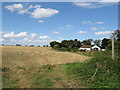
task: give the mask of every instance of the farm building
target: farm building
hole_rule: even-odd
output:
[[[82,51],[100,51],[101,49],[99,46],[95,45],[84,45],[80,47],[79,50]]]
[[[91,45],[84,45],[80,47],[79,50],[84,51],[90,51],[91,49]]]
[[[91,50],[98,51],[100,51],[102,49],[96,45],[95,45],[91,47]]]

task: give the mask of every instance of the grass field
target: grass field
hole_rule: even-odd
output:
[[[1,47],[2,47],[2,68],[3,74],[2,72],[3,82],[3,87],[8,88],[8,87],[13,88],[19,87],[22,88],[49,88],[47,87],[56,88],[62,88],[67,87],[65,88],[74,87],[83,87],[78,82],[74,80],[69,76],[67,74],[65,70],[65,65],[66,63],[83,62],[87,61],[90,57],[73,53],[67,52],[60,52],[53,50],[52,51],[50,47],[32,47],[16,46],[0,46]]]

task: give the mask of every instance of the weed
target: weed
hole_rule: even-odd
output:
[[[23,67],[16,67],[21,70],[25,70],[27,68]]]
[[[2,68],[2,72],[6,72],[10,70],[9,68]]]
[[[53,70],[53,66],[51,65],[45,65],[41,67],[42,69],[49,70]]]
[[[55,84],[48,78],[44,76],[46,75],[41,74],[37,74],[33,77],[35,77],[33,81],[34,81],[34,83],[35,87],[40,88],[47,88],[53,86]]]
[[[61,77],[56,77],[53,79],[57,81],[62,80]]]

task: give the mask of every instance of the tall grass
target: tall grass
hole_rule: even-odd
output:
[[[111,59],[111,51],[108,51],[104,52],[97,52],[94,56],[89,62],[85,63],[77,63],[67,64],[67,71],[68,75],[74,75],[74,77],[76,80],[80,80],[82,84],[86,87],[93,88],[120,88],[120,80],[119,82],[120,78],[120,59],[118,58],[117,58],[114,60]]]

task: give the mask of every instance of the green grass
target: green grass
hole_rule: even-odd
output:
[[[61,77],[56,77],[53,79],[57,81],[62,80]]]
[[[35,77],[34,80],[34,84],[36,88],[47,88],[53,86],[54,84],[50,79],[46,77],[42,74],[37,74],[33,76]]]
[[[120,88],[120,80],[119,82],[120,78],[120,59],[112,60],[111,61],[111,56],[109,52],[109,51],[107,52],[97,52],[94,58],[92,58],[89,62],[83,63],[75,63],[67,64],[66,67],[68,75],[74,75],[74,77],[76,80],[80,80],[80,83],[86,87],[91,88]]]
[[[53,86],[54,84],[54,83],[49,76],[49,72],[50,74],[53,70],[53,66],[49,65],[43,65],[45,66],[41,66],[40,69],[42,71],[38,72],[35,72],[37,73],[33,74],[32,78],[33,78],[31,82],[32,82],[32,87],[39,88],[48,88]]]
[[[90,55],[94,52],[85,52],[79,51],[75,53],[77,53],[77,54],[86,56],[93,57],[95,55]]]
[[[20,86],[16,86],[16,82],[19,80],[15,79],[11,79],[9,74],[7,73],[5,73],[2,77],[2,82],[4,82],[3,87],[6,88],[18,88]]]

